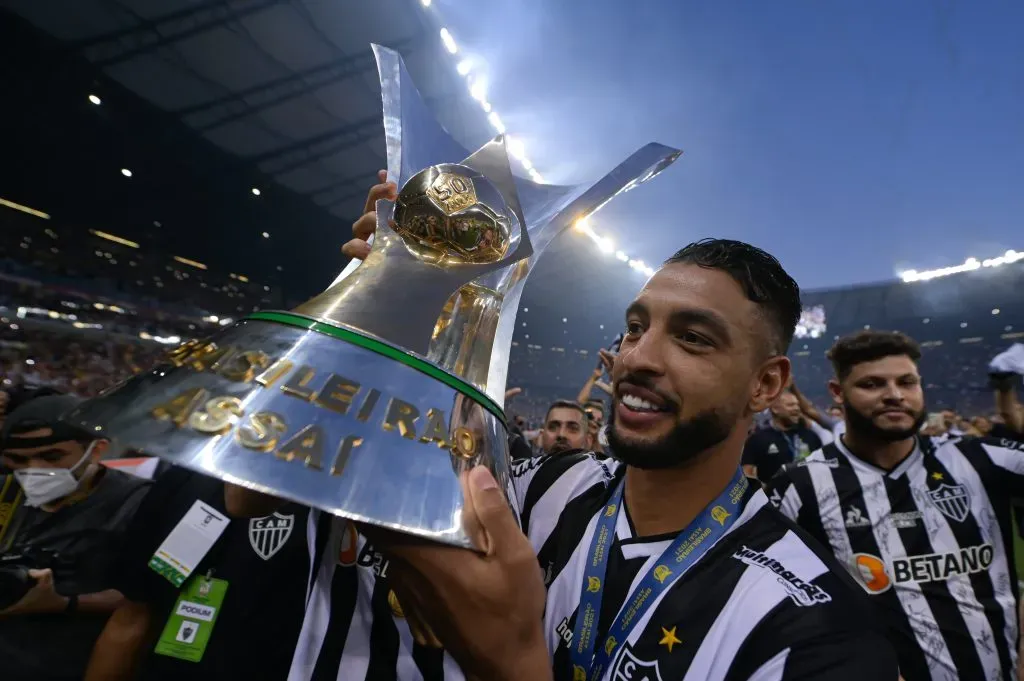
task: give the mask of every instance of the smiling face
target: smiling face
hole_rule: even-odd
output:
[[[915,361],[907,355],[893,355],[855,364],[841,381],[834,380],[829,384],[834,399],[843,403],[848,429],[871,439],[884,442],[894,442],[912,437],[918,432],[926,417],[921,378]]]
[[[607,437],[615,457],[638,468],[664,468],[684,465],[731,437],[738,439],[737,457],[753,414],[766,408],[781,391],[789,376],[789,360],[770,351],[772,331],[760,305],[750,300],[741,285],[726,271],[686,263],[664,265],[648,282],[626,313],[626,332],[611,372],[614,396]]]

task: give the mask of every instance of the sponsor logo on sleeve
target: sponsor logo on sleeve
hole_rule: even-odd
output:
[[[768,570],[775,573],[779,582],[787,592],[792,601],[799,606],[804,607],[831,602],[832,598],[830,594],[813,583],[805,581],[800,578],[778,561],[759,551],[743,546],[734,554],[734,558],[749,565]]]

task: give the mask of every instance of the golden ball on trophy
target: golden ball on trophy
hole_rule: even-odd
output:
[[[409,179],[399,193],[395,208],[393,227],[414,253],[425,260],[447,264],[472,263],[492,263],[500,261],[510,249],[512,225],[515,219],[498,190],[485,176],[466,166],[457,164],[442,164],[426,168]]]

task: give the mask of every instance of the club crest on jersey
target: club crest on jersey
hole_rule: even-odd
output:
[[[623,650],[613,670],[612,677],[613,681],[663,681],[660,672],[657,661],[645,661],[638,658],[632,651],[631,647],[627,645]]]
[[[295,516],[291,514],[286,515],[276,512],[272,515],[260,518],[251,518],[249,525],[249,540],[254,551],[265,561],[273,557],[285,544],[292,533],[295,522]]]
[[[961,484],[950,485],[945,483],[928,492],[930,500],[945,516],[957,522],[962,522],[967,518],[970,508],[971,499],[965,486]]]

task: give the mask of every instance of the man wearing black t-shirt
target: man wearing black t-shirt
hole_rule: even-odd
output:
[[[196,503],[224,514],[224,483],[180,468],[170,470],[159,478],[129,529],[113,582],[129,601],[114,613],[97,642],[85,678],[89,681],[117,681],[122,679],[173,680],[188,678],[194,681],[236,679],[277,681],[287,677],[289,664],[302,621],[310,571],[307,537],[308,508],[287,504],[266,518],[227,519],[227,526],[180,588],[149,566],[153,556]],[[174,620],[175,631],[168,635],[168,621],[185,611],[198,583],[208,578],[226,583],[223,600],[203,618]],[[200,627],[213,627],[201,655],[194,649],[185,652],[199,656],[198,661],[174,656],[174,642],[188,641]]]
[[[783,465],[804,457],[811,452],[821,448],[822,442],[813,430],[803,425],[798,398],[792,392],[784,392],[771,406],[772,420],[769,426],[756,431],[749,436],[743,450],[742,461],[745,474],[749,477],[757,478],[763,483],[767,483]]]

